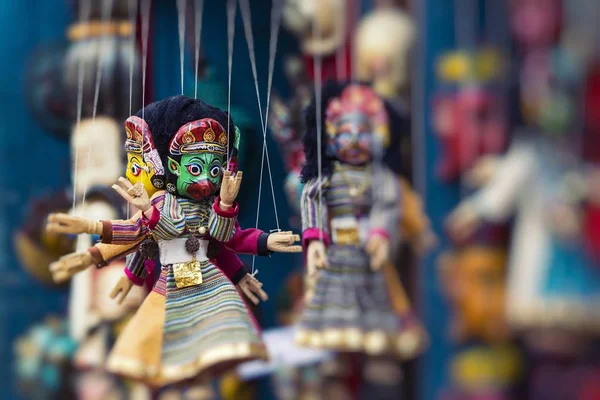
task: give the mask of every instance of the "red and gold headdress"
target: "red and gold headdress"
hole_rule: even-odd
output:
[[[126,137],[125,146],[125,151],[128,153],[133,153],[137,154],[142,155],[143,151],[144,141],[144,136],[150,136],[148,126],[146,122],[140,118],[136,116],[130,116],[125,122]]]
[[[212,153],[223,155],[227,155],[228,141],[228,137],[226,132],[222,125],[216,120],[209,118],[205,118],[187,123],[178,130],[171,142],[169,148],[169,154],[179,156],[185,154]]]
[[[384,146],[388,146],[390,139],[388,116],[383,101],[370,87],[356,84],[357,85],[350,85],[342,92],[340,96],[331,100],[327,107],[325,117],[326,131],[330,138],[336,135],[337,131],[336,125],[341,117],[350,113],[360,113],[366,115],[372,123],[373,127],[373,133],[380,138]]]

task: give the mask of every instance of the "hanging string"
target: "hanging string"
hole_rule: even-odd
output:
[[[200,48],[202,28],[202,21],[204,0],[195,0],[195,7],[194,5],[195,13],[195,17],[194,21],[195,27],[195,70],[194,93],[194,98],[197,99],[198,91],[198,74],[200,54]]]
[[[319,240],[324,243],[323,234],[323,220],[322,189],[323,185],[322,178],[322,115],[321,116],[322,108],[321,104],[322,100],[322,63],[321,54],[316,54],[313,59],[313,65],[315,80],[315,101],[317,136],[317,152],[318,174],[318,192],[319,200],[317,210],[317,227],[319,230]],[[317,19],[316,18],[313,27],[313,37],[320,37],[320,27]]]
[[[78,62],[77,97],[76,130],[77,133],[79,130],[82,117],[83,95],[83,88],[85,73],[84,63],[81,57]],[[77,181],[78,177],[78,166],[79,146],[75,147],[73,177],[73,190],[72,205],[71,209],[73,214],[76,206]],[[83,22],[88,22],[91,14],[91,0],[83,1],[80,11],[79,19]]]
[[[268,170],[275,213],[277,229],[280,230],[274,191],[270,161],[270,157],[266,148],[266,132],[267,128],[263,114],[258,83],[254,44],[252,31],[250,7],[248,0],[240,0],[240,6],[251,63],[257,100],[260,116],[261,126],[263,134],[263,148],[266,158]],[[279,26],[279,22],[280,18],[272,18],[271,25],[271,42],[270,49],[271,53],[270,68],[270,78],[272,81],[272,72],[276,47],[276,42]],[[277,15],[281,16],[281,7],[275,7],[275,0],[272,4],[272,17]],[[271,83],[267,89],[271,90]],[[270,93],[266,94],[270,99]],[[261,188],[258,189],[260,193]]]
[[[141,0],[141,7],[140,11],[141,17],[141,24],[142,46],[142,119],[145,120],[145,101],[146,79],[147,60],[148,46],[149,26],[151,9],[151,0]]]
[[[362,0],[357,0],[351,3],[355,6],[351,8],[351,18],[349,18],[351,22],[349,26],[346,28],[348,33],[355,31],[358,25],[361,14],[362,6]],[[356,66],[357,62],[357,52],[356,45],[353,40],[350,45],[350,55],[351,59],[350,66],[350,76],[352,81],[357,81],[357,70]],[[348,13],[343,16],[348,19]],[[347,24],[343,25],[347,27]]]
[[[96,118],[99,98],[101,79],[102,81],[102,65],[106,51],[105,46],[108,39],[108,35],[102,35],[99,41],[99,48],[96,69],[96,77],[94,93],[94,97],[92,115],[92,123]],[[101,17],[103,23],[106,24],[111,16],[113,0],[104,0],[102,4]],[[86,171],[89,167],[91,162],[92,146],[91,142],[88,147],[88,155],[86,165]],[[82,196],[82,209],[85,204],[88,187],[88,183],[86,180]]]
[[[227,5],[227,21],[228,43],[228,91],[227,112],[230,117],[231,113],[231,103],[232,69],[232,61],[235,32],[235,28],[236,4],[237,6],[236,0],[228,0]],[[230,162],[229,139],[227,145],[227,166],[229,167]],[[230,137],[230,118],[227,119],[227,136]]]
[[[280,231],[280,227],[271,169],[269,153],[267,147],[266,136],[267,126],[265,122],[268,118],[268,114],[270,105],[270,95],[272,87],[272,81],[277,44],[282,11],[282,2],[279,0],[273,0],[271,11],[271,28],[270,32],[269,61],[268,81],[267,90],[267,100],[264,119],[261,104],[256,65],[254,44],[252,30],[250,9],[248,0],[240,0],[240,6],[252,69],[255,87],[263,137],[263,147],[262,151],[258,199],[257,208],[256,227],[258,227],[262,192],[262,186],[264,171],[264,162],[266,158],[272,197],[274,208],[277,230]],[[253,257],[252,268],[252,273],[255,274],[255,257]]]
[[[129,80],[129,115],[132,115],[133,97],[133,78],[136,43],[137,19],[137,0],[129,0],[129,22],[131,27],[130,44],[130,57]]]
[[[184,48],[185,44],[186,12],[187,0],[177,0],[178,22],[179,41],[180,61],[180,70],[181,90],[181,94],[184,95],[184,70],[185,52]]]

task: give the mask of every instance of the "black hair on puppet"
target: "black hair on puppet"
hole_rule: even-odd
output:
[[[168,166],[167,159],[169,156],[169,148],[171,140],[178,130],[187,123],[206,118],[212,118],[221,124],[226,131],[229,121],[229,133],[228,137],[230,156],[232,158],[237,156],[237,151],[234,147],[235,127],[233,119],[225,112],[200,100],[181,95],[176,95],[148,105],[144,109],[137,112],[136,117],[144,118],[152,135],[155,145],[164,166]],[[176,184],[176,176],[174,176],[165,168],[167,177],[166,182]],[[175,160],[179,161],[177,156],[172,156]]]
[[[403,173],[400,153],[400,139],[401,135],[410,133],[407,118],[398,113],[388,102],[383,101],[388,114],[390,141],[383,157],[383,163],[397,174]],[[314,96],[306,111],[306,130],[303,137],[303,142],[306,161],[303,165],[300,178],[303,183],[318,176],[318,151],[316,109],[316,102]],[[368,86],[362,83],[344,82],[327,82],[322,89],[321,107],[319,111],[321,115],[321,153],[322,157],[321,168],[322,175],[328,175],[333,170],[333,163],[337,158],[329,151],[325,117],[325,113],[330,101],[340,96],[347,86],[358,84]]]

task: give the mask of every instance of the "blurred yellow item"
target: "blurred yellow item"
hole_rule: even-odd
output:
[[[503,61],[499,53],[492,49],[484,49],[479,51],[475,58],[475,65],[474,67],[476,76],[479,81],[489,81],[497,77],[501,73],[503,66]]]
[[[459,387],[470,390],[486,389],[507,386],[513,384],[520,378],[522,371],[522,359],[518,351],[513,346],[499,346],[485,347],[481,346],[476,348],[464,351],[455,357],[451,365],[452,376],[454,381]]]
[[[446,253],[441,256],[439,263],[442,283],[454,308],[453,334],[456,339],[461,341],[470,338],[478,338],[492,342],[503,341],[511,335],[505,319],[506,253],[505,249],[479,246],[471,246],[455,252]]]
[[[220,384],[220,390],[221,398],[225,400],[251,400],[255,398],[255,385],[251,382],[242,382],[235,373],[228,373],[222,377]]]
[[[454,51],[456,52],[451,52],[443,56],[438,63],[437,70],[438,78],[444,81],[453,82],[466,81],[471,74],[472,63],[470,55],[468,53],[461,51]]]
[[[354,46],[356,54],[356,73],[359,80],[370,82],[377,93],[386,98],[391,98],[398,95],[400,91],[409,81],[409,70],[410,60],[409,53],[413,45],[415,37],[415,28],[411,17],[404,11],[398,8],[390,7],[375,10],[362,18],[354,36]]]
[[[77,41],[99,36],[114,36],[116,35],[124,37],[129,37],[132,32],[132,25],[127,21],[90,21],[88,22],[82,22],[73,24],[69,26],[67,34],[70,41]]]
[[[406,179],[400,177],[400,183],[402,194],[402,208],[401,231],[403,237],[414,246],[418,246],[421,240],[430,233],[430,222],[423,209],[422,201],[419,195],[410,185]]]

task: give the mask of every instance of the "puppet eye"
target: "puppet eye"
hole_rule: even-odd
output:
[[[210,171],[210,175],[213,177],[218,177],[221,172],[221,167],[217,165],[216,165],[212,167]]]
[[[137,177],[138,176],[140,175],[142,169],[140,165],[136,163],[132,163],[131,167],[130,168],[132,175]]]
[[[202,172],[202,168],[199,164],[193,163],[195,164],[190,164],[186,166],[187,169],[190,174],[194,176],[199,176]]]

